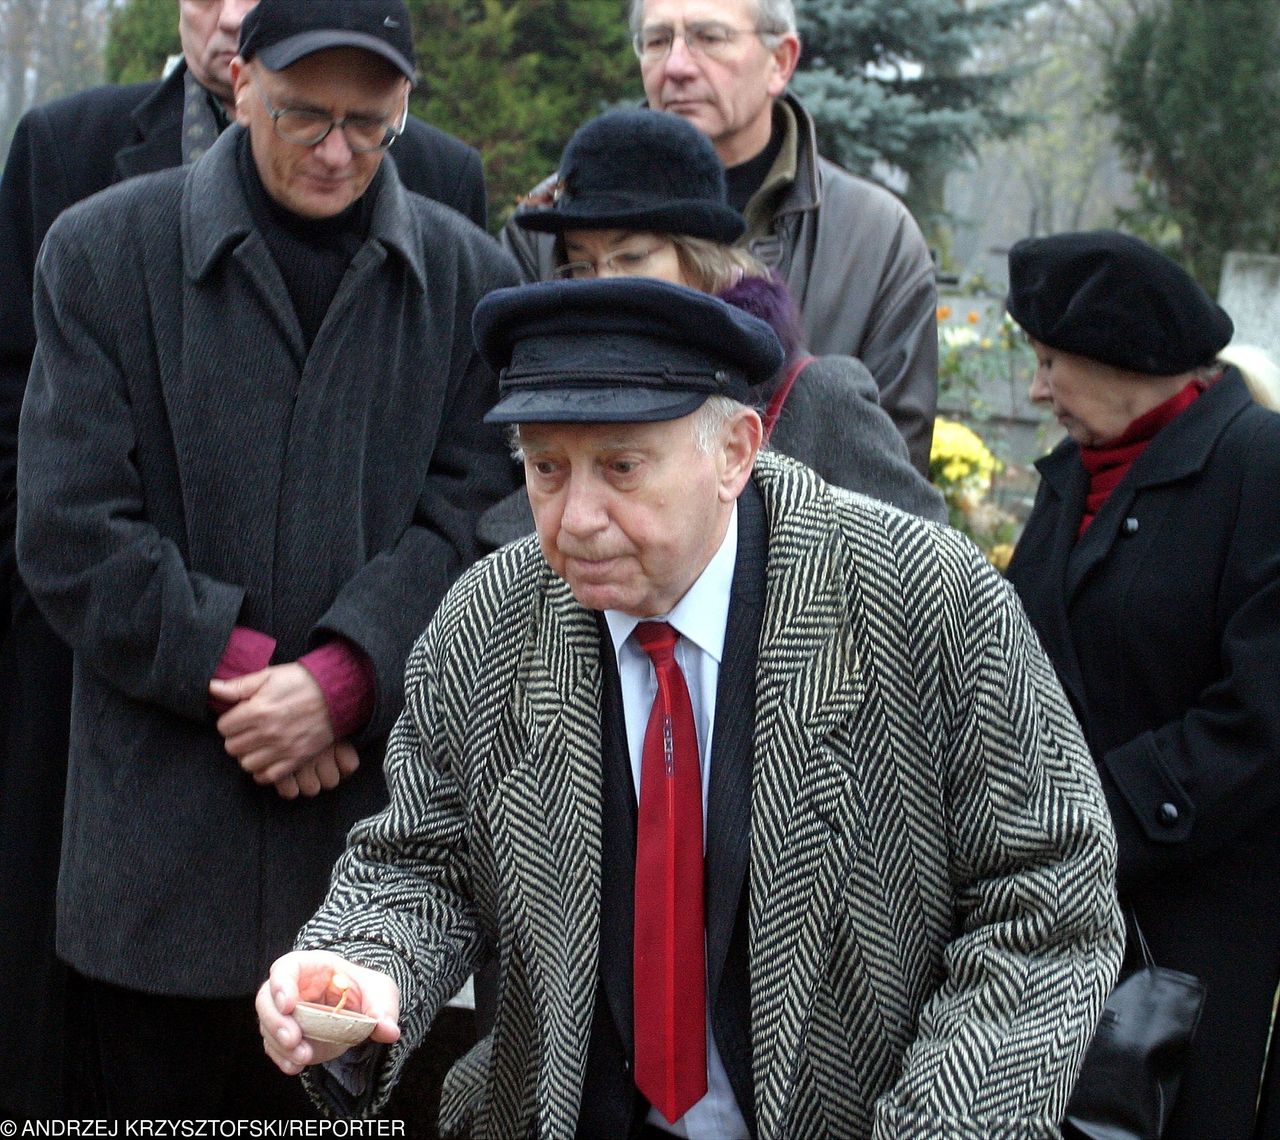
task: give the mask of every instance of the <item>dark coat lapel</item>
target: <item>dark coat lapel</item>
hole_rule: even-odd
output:
[[[633,1061],[634,1041],[632,970],[635,853],[637,809],[616,660],[607,626],[602,615],[597,618],[603,678],[602,723],[604,761],[602,774],[603,858],[601,916],[601,976],[609,1006],[626,1058]]]
[[[268,446],[227,451],[225,440],[260,437],[264,440],[287,440],[305,350],[302,335],[281,277],[264,240],[254,228],[236,173],[236,127],[224,133],[203,159],[187,169],[182,195],[183,295],[171,315],[182,354],[180,366],[164,367],[160,378],[181,478],[192,565],[269,591],[277,532],[274,520],[283,472],[283,456]],[[225,537],[228,522],[225,512],[207,510],[207,504],[235,502],[241,511],[237,522],[249,555],[228,564]],[[228,256],[242,269],[218,278],[216,271]],[[235,487],[255,486],[257,500],[236,494]],[[256,351],[247,353],[235,350],[232,344],[253,344]],[[236,339],[225,335],[234,326]]]
[[[749,995],[744,988],[723,990],[721,984],[743,892],[750,855],[752,739],[755,716],[754,682],[757,650],[764,607],[767,536],[763,505],[754,483],[749,483],[738,501],[738,547],[717,691],[708,800],[708,823],[705,871],[708,987],[717,1045],[742,1113],[751,1122],[752,1088]]]
[[[180,65],[156,87],[153,93],[136,107],[131,115],[138,141],[118,151],[115,158],[115,168],[119,180],[180,165],[182,160],[181,139],[185,65]]]
[[[1038,503],[1045,503],[1047,533],[1042,533],[1029,522],[1020,544],[1048,543],[1047,580],[1037,584],[1038,597],[1033,608],[1037,611],[1037,630],[1057,668],[1059,676],[1079,715],[1085,711],[1084,689],[1077,655],[1068,622],[1066,576],[1077,542],[1077,529],[1083,512],[1087,487],[1087,477],[1079,461],[1077,445],[1068,442],[1037,463],[1043,485]]]

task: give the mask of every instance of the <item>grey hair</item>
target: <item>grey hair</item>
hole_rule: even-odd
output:
[[[763,35],[767,47],[771,49],[777,46],[778,41],[775,37],[797,33],[794,0],[755,0],[756,8],[756,27]],[[638,34],[643,27],[644,9],[644,0],[632,0],[630,10],[630,27],[633,34]]]
[[[703,454],[712,454],[721,439],[725,427],[740,412],[748,409],[746,405],[726,396],[714,395],[707,398],[695,414],[692,426],[696,448]]]
[[[1219,351],[1216,360],[1221,363],[1234,366],[1241,374],[1256,403],[1273,410],[1280,410],[1280,367],[1262,348],[1243,344],[1231,344]]]

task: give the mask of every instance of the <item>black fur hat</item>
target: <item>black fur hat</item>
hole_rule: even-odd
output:
[[[1011,316],[1035,339],[1051,347],[1128,370],[1151,375],[1178,375],[1209,363],[1233,335],[1233,321],[1182,268],[1144,242],[1114,231],[1093,231],[1022,240],[1009,253],[1010,289],[1006,305]]]
[[[554,207],[517,214],[516,223],[526,229],[556,233],[572,229],[631,229],[685,235],[730,244],[746,227],[740,214],[728,206],[724,170],[711,142],[691,124],[675,114],[642,109],[625,109],[605,113],[580,128],[568,143],[562,157]]]

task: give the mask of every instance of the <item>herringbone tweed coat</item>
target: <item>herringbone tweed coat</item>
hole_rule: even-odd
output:
[[[755,1113],[760,1137],[1050,1137],[1119,961],[1122,933],[1114,897],[1114,842],[1097,781],[1068,704],[1010,592],[963,538],[872,501],[829,488],[808,470],[780,457],[760,456],[754,477],[768,515],[767,598],[758,651],[749,873],[749,945]],[[572,1136],[579,1107],[598,972],[601,881],[601,672],[599,629],[528,538],[480,562],[451,592],[409,660],[406,709],[388,747],[389,809],[355,828],[325,904],[298,940],[389,971],[402,990],[402,1041],[381,1058],[365,1108],[375,1108],[435,1014],[485,953],[496,950],[502,974],[494,1032],[450,1074],[441,1127],[493,1138]]]

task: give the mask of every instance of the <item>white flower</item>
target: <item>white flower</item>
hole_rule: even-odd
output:
[[[942,338],[947,347],[957,349],[971,346],[979,342],[979,337],[976,331],[967,325],[946,327],[941,330]]]

